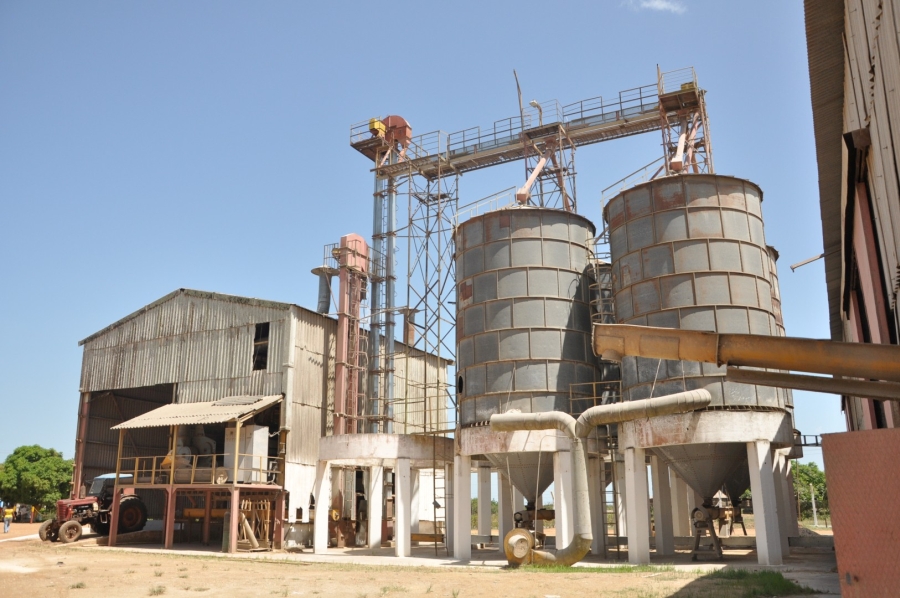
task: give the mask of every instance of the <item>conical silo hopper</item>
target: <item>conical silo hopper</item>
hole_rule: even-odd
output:
[[[577,415],[593,404],[591,383],[619,375],[616,365],[601,367],[592,350],[589,288],[586,272],[589,242],[596,232],[592,223],[582,216],[562,210],[516,206],[476,216],[460,224],[455,237],[457,288],[457,387],[463,440],[487,426],[491,415],[517,409],[522,412],[559,411]],[[532,504],[553,481],[553,456],[549,445],[542,446],[540,450],[482,453]]]
[[[773,251],[766,245],[761,211],[762,191],[752,182],[728,176],[691,174],[664,177],[638,185],[617,195],[607,205],[603,214],[608,224],[613,273],[614,298],[617,323],[716,332],[768,335],[783,335]],[[725,368],[714,364],[627,356],[622,359],[623,400],[634,400],[702,388],[708,390],[714,400],[707,410],[727,412],[734,427],[759,412],[791,413],[790,393],[781,389],[730,382],[725,379]],[[653,448],[692,488],[709,500],[739,467],[746,468],[747,448],[743,442],[717,442],[702,444],[676,444]]]

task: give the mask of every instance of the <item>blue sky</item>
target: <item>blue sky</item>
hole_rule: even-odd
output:
[[[316,281],[309,271],[321,262],[322,247],[349,232],[371,235],[371,165],[348,146],[349,126],[373,115],[401,114],[418,133],[483,125],[518,113],[512,68],[518,71],[525,99],[574,101],[654,83],[657,63],[666,71],[693,65],[707,94],[717,172],[748,178],[763,187],[767,240],[781,252],[779,267],[785,321],[789,335],[826,339],[828,330],[823,263],[818,261],[791,273],[788,265],[822,252],[822,246],[802,4],[775,0],[747,3],[682,0],[615,0],[583,3],[491,2],[419,3],[179,2],[0,2],[0,290],[0,398],[3,408],[0,459],[18,445],[36,443],[73,454],[81,352],[77,341],[176,288],[186,287],[315,306]],[[577,150],[579,211],[598,223],[600,190],[658,156],[658,132]],[[796,393],[798,427],[808,435],[845,429],[836,396]],[[467,174],[459,181],[462,204],[522,182],[521,164]],[[820,451],[806,453],[821,464]]]

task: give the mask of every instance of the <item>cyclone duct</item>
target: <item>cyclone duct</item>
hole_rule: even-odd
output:
[[[617,364],[600,365],[591,348],[590,292],[586,272],[589,242],[596,232],[593,223],[580,215],[559,210],[523,206],[503,209],[471,218],[459,225],[456,232],[457,320],[458,399],[460,403],[460,424],[463,429],[487,425],[492,415],[516,409],[524,413],[560,411],[576,416],[595,403],[590,399],[595,393],[591,383],[619,377]],[[508,474],[516,487],[532,504],[553,480],[553,455],[534,452],[485,455],[498,470]]]
[[[757,185],[739,178],[717,175],[683,175],[666,177],[635,186],[611,199],[603,213],[609,228],[616,320],[621,323],[706,331],[784,336],[775,260],[778,252],[766,245],[761,210],[762,193]],[[711,409],[734,411],[736,418],[749,417],[752,411],[792,411],[791,392],[781,389],[725,381],[725,368],[712,364],[625,356],[622,362],[623,399],[632,400],[703,388],[712,395]],[[741,443],[666,446],[655,450],[697,491],[706,498],[712,497],[729,477],[737,474],[736,485],[744,483],[738,469],[746,466],[746,447]]]

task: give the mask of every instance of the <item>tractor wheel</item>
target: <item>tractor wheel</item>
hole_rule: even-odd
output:
[[[44,522],[43,522],[39,528],[38,533],[40,540],[45,541],[50,540],[50,534],[49,529],[53,521],[49,520]]]
[[[144,528],[147,520],[147,512],[146,507],[139,497],[135,496],[126,496],[121,500],[119,510],[119,522],[118,529],[119,533],[128,533],[140,531]]]
[[[91,522],[91,528],[93,532],[101,536],[109,536],[110,526],[109,522],[104,523],[100,521],[96,519]]]
[[[77,521],[71,520],[64,523],[59,529],[59,539],[64,543],[71,543],[76,541],[81,538],[83,530],[81,524]]]

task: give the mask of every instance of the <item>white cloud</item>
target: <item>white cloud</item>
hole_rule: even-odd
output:
[[[633,8],[640,10],[642,9],[671,12],[677,14],[683,14],[687,9],[685,5],[676,0],[630,0],[627,4]]]

